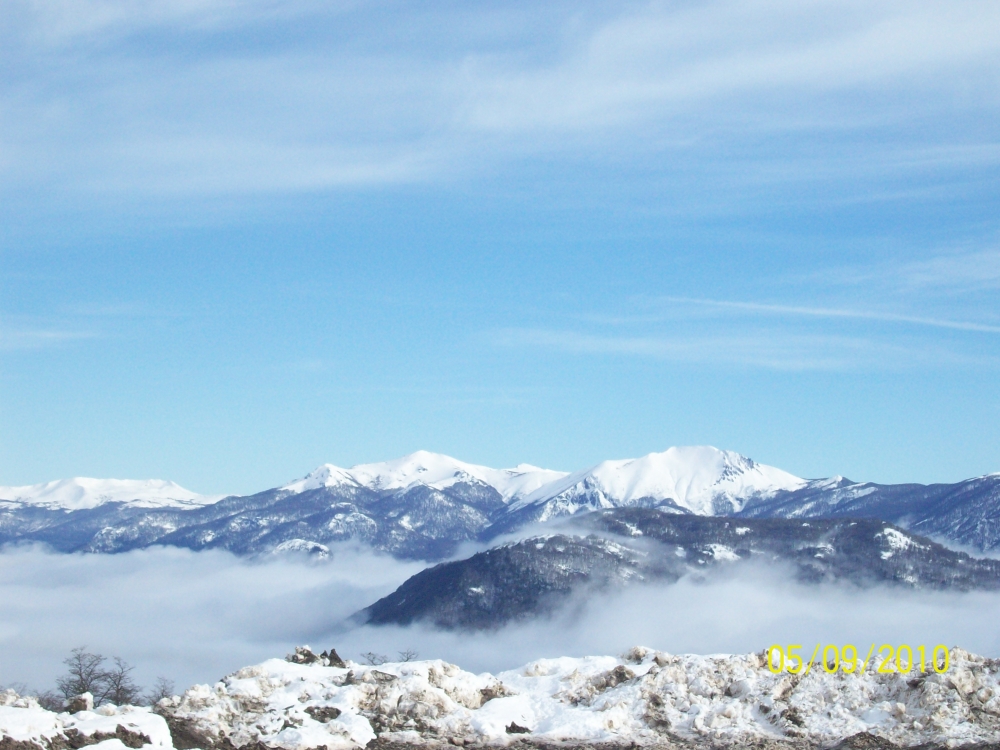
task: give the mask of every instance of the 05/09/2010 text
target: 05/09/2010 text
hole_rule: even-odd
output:
[[[914,649],[905,644],[896,647],[890,644],[882,644],[876,654],[874,642],[864,659],[859,659],[857,649],[851,644],[840,647],[832,643],[821,648],[821,644],[817,644],[809,661],[805,662],[801,654],[802,644],[774,645],[767,650],[767,665],[770,671],[776,674],[786,671],[792,674],[808,674],[818,657],[823,670],[830,674],[842,671],[847,674],[862,674],[868,666],[874,653],[878,665],[875,672],[885,674],[906,674],[916,669],[925,673],[929,668],[938,673],[943,673],[948,670],[950,662],[949,649],[943,645],[935,646],[929,660],[926,647],[921,645]]]

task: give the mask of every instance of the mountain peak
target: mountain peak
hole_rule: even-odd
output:
[[[321,465],[301,479],[294,481],[279,488],[294,494],[326,487],[337,486],[355,481],[348,471],[332,464],[327,463]]]
[[[711,446],[682,446],[632,459],[604,461],[592,467],[567,476],[562,480],[540,488],[519,502],[519,506],[556,502],[560,509],[559,514],[575,512],[576,507],[608,507],[625,505],[665,503],[701,515],[713,515],[720,499],[737,509],[749,496],[802,487],[805,481],[779,469],[758,463],[736,452],[721,450]]]

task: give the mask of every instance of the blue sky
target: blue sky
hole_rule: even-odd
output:
[[[716,444],[807,477],[837,474],[874,481],[951,481],[1000,469],[1000,6],[993,2],[548,3],[245,2],[212,0],[0,2],[0,340],[0,484],[25,484],[74,475],[169,478],[201,492],[250,492],[288,481],[324,461],[347,465],[428,449],[495,466],[528,462],[565,470],[685,444]]]

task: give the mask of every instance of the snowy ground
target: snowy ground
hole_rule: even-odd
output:
[[[874,661],[863,675],[828,674],[818,665],[802,677],[769,672],[762,654],[701,656],[665,654],[638,647],[622,657],[547,658],[501,674],[472,674],[441,660],[388,663],[374,667],[348,662],[342,667],[292,663],[277,658],[240,670],[214,685],[198,685],[158,707],[174,725],[201,737],[205,746],[257,744],[281,749],[362,747],[377,737],[407,743],[446,742],[459,745],[504,745],[518,739],[652,745],[692,739],[733,746],[767,739],[825,746],[864,731],[901,745],[936,744],[958,745],[1000,741],[1000,663],[953,648],[947,674],[877,674]],[[41,743],[72,728],[86,735],[97,731],[114,733],[119,722],[150,737],[149,747],[172,746],[164,719],[144,709],[125,708],[56,715],[8,692],[0,701],[0,735]],[[118,739],[105,739],[102,750],[121,750]]]
[[[56,713],[40,708],[34,699],[20,697],[11,690],[0,692],[0,744],[16,748],[15,743],[27,743],[48,747],[79,747],[83,745],[99,750],[124,750],[128,748],[174,748],[166,720],[147,708],[126,706],[120,708],[108,705],[98,707],[96,711],[83,710],[74,714]]]
[[[547,658],[498,675],[474,675],[439,660],[365,667],[350,663],[343,669],[272,660],[236,673],[214,687],[200,686],[188,691],[174,708],[176,714],[207,728],[220,727],[239,745],[258,739],[269,745],[286,748],[364,744],[378,734],[405,741],[420,737],[460,738],[467,743],[505,743],[517,736],[506,731],[513,724],[530,730],[532,739],[653,744],[673,736],[740,742],[754,738],[797,738],[824,744],[867,730],[902,745],[936,742],[964,743],[1000,740],[999,663],[955,649],[947,675],[876,674],[872,664],[864,675],[828,674],[818,668],[801,678],[770,673],[761,655],[717,656],[675,656],[636,648],[624,657]],[[318,707],[338,708],[340,716],[325,722],[314,719]]]

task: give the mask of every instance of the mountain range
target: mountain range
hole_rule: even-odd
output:
[[[59,551],[116,552],[159,544],[201,549],[222,548],[241,555],[293,550],[323,553],[330,544],[353,539],[403,558],[441,560],[453,554],[463,542],[485,542],[510,533],[523,536],[538,525],[581,512],[613,508],[646,508],[680,516],[756,518],[872,517],[955,544],[985,551],[1000,548],[1000,472],[948,485],[883,485],[853,482],[842,477],[806,480],[738,454],[710,447],[680,447],[634,459],[607,461],[571,474],[523,464],[511,469],[492,469],[422,450],[392,461],[342,468],[325,464],[302,479],[248,496],[204,496],[165,481],[75,479],[23,487],[0,487],[0,543],[41,542]]]

